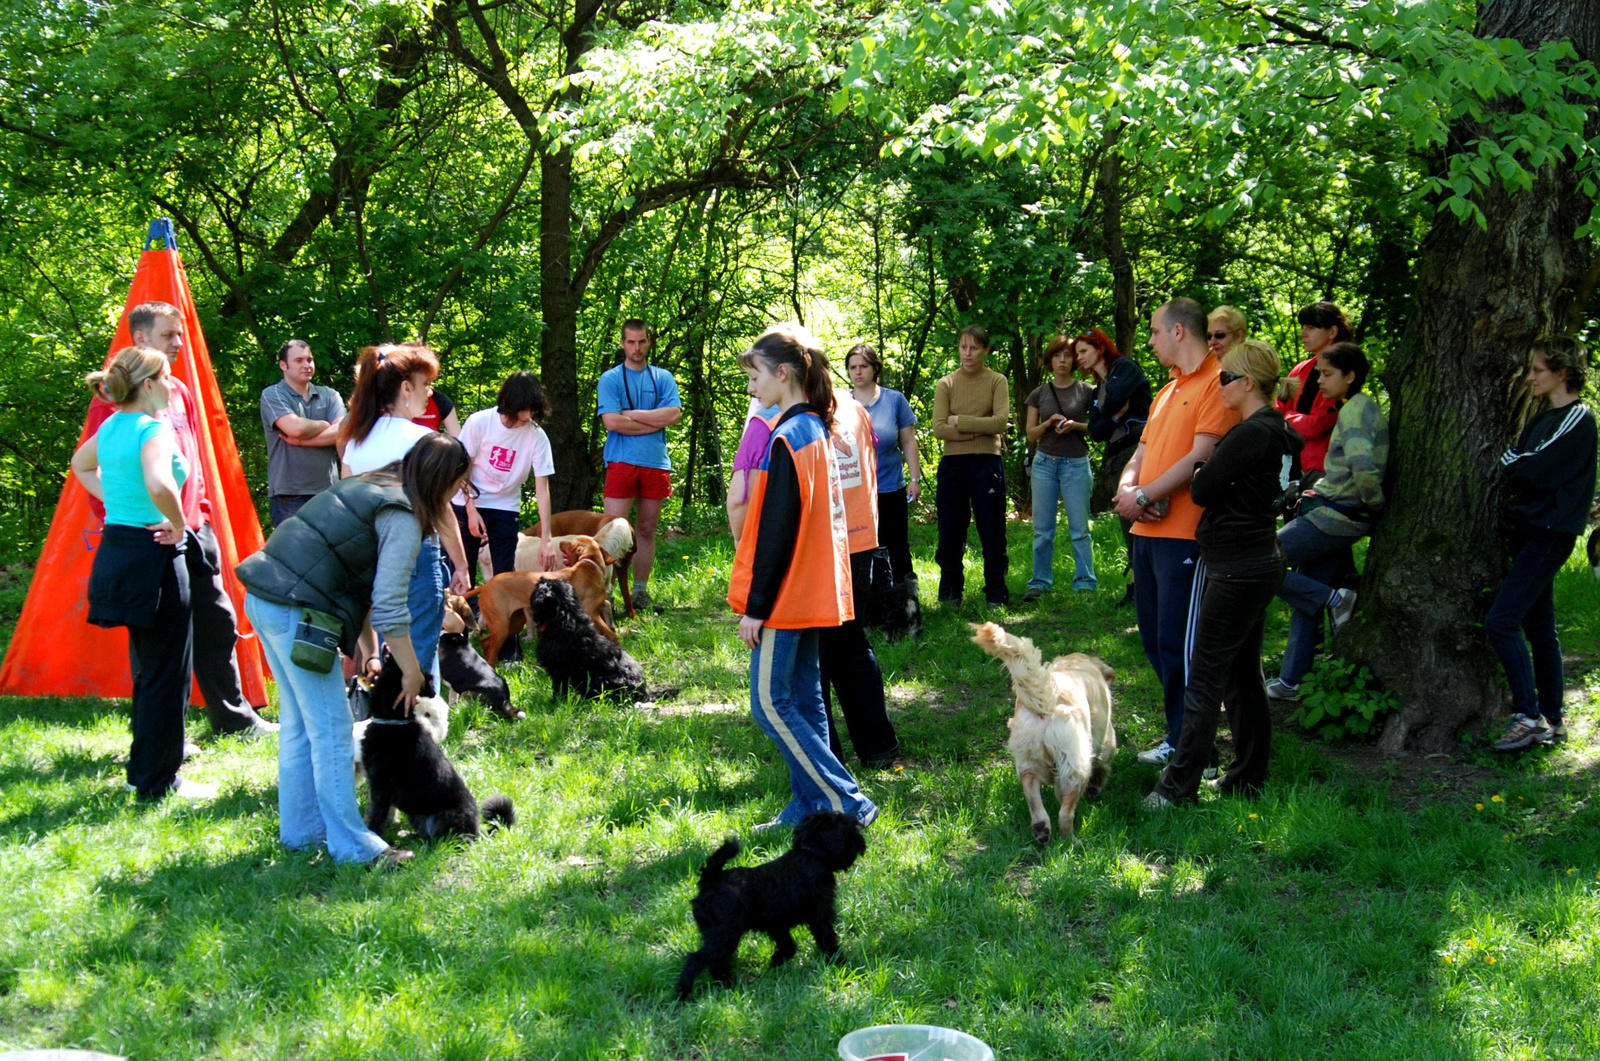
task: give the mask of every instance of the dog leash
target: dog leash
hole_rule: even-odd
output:
[[[416,721],[412,718],[396,719],[382,719],[373,717],[367,720],[370,724],[377,725],[389,725],[393,726],[408,725]]]

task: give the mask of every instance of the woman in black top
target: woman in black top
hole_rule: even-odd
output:
[[[1254,339],[1232,345],[1222,359],[1219,377],[1224,404],[1244,418],[1221,439],[1210,459],[1196,467],[1191,480],[1191,498],[1206,509],[1196,530],[1205,580],[1194,629],[1194,639],[1180,740],[1146,806],[1155,810],[1194,800],[1206,765],[1212,758],[1220,704],[1226,699],[1235,755],[1220,786],[1223,791],[1256,793],[1265,781],[1270,750],[1270,719],[1261,665],[1264,616],[1286,572],[1276,533],[1276,514],[1292,462],[1304,443],[1270,404],[1282,367],[1273,347]]]
[[[1512,696],[1513,718],[1501,740],[1491,747],[1497,752],[1511,752],[1564,739],[1562,658],[1553,605],[1553,582],[1587,524],[1596,486],[1597,429],[1593,415],[1579,400],[1588,368],[1587,350],[1576,340],[1562,337],[1541,340],[1533,347],[1526,382],[1533,397],[1549,401],[1501,458],[1505,478],[1502,529],[1511,566],[1484,622],[1485,632],[1506,672]]]
[[[1092,329],[1072,340],[1078,371],[1089,377],[1096,389],[1086,433],[1090,439],[1104,444],[1104,452],[1095,475],[1090,507],[1092,512],[1107,511],[1124,467],[1136,448],[1147,420],[1152,399],[1151,387],[1142,369],[1135,360],[1120,353],[1114,342],[1099,329]],[[1131,558],[1131,521],[1123,519],[1119,523]],[[1133,589],[1130,583],[1123,605],[1133,601]]]

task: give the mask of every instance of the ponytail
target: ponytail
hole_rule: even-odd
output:
[[[807,400],[829,431],[833,430],[836,405],[829,364],[816,339],[801,324],[786,322],[769,327],[740,358],[741,364],[750,367],[758,359],[774,374],[780,365],[787,365]]]
[[[414,375],[423,375],[430,384],[438,375],[439,365],[436,355],[423,343],[370,346],[361,349],[356,368],[356,381],[339,441],[343,444],[363,442],[381,416],[385,415],[398,400],[401,384]]]
[[[85,384],[99,396],[117,406],[122,406],[133,398],[144,381],[157,376],[169,363],[162,353],[150,348],[130,346],[119,350],[105,370],[91,373],[85,377]]]

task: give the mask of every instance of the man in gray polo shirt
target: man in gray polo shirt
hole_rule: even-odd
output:
[[[266,388],[261,394],[260,407],[268,454],[269,509],[274,527],[293,516],[313,496],[337,481],[339,462],[335,444],[345,407],[341,396],[331,387],[312,385],[316,362],[308,343],[294,338],[282,345],[277,357],[283,380]]]

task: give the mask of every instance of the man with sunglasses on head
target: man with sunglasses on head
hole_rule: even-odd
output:
[[[1177,745],[1182,726],[1189,657],[1193,636],[1194,599],[1204,584],[1195,533],[1203,510],[1189,496],[1189,482],[1196,466],[1208,459],[1219,441],[1241,418],[1222,401],[1218,356],[1208,350],[1207,317],[1200,303],[1180,297],[1157,308],[1150,323],[1149,343],[1161,364],[1174,373],[1155,398],[1139,444],[1123,472],[1115,502],[1116,514],[1132,521],[1132,552],[1137,620],[1145,653],[1162,686],[1167,729],[1163,741],[1138,755],[1140,762],[1163,767]]]

